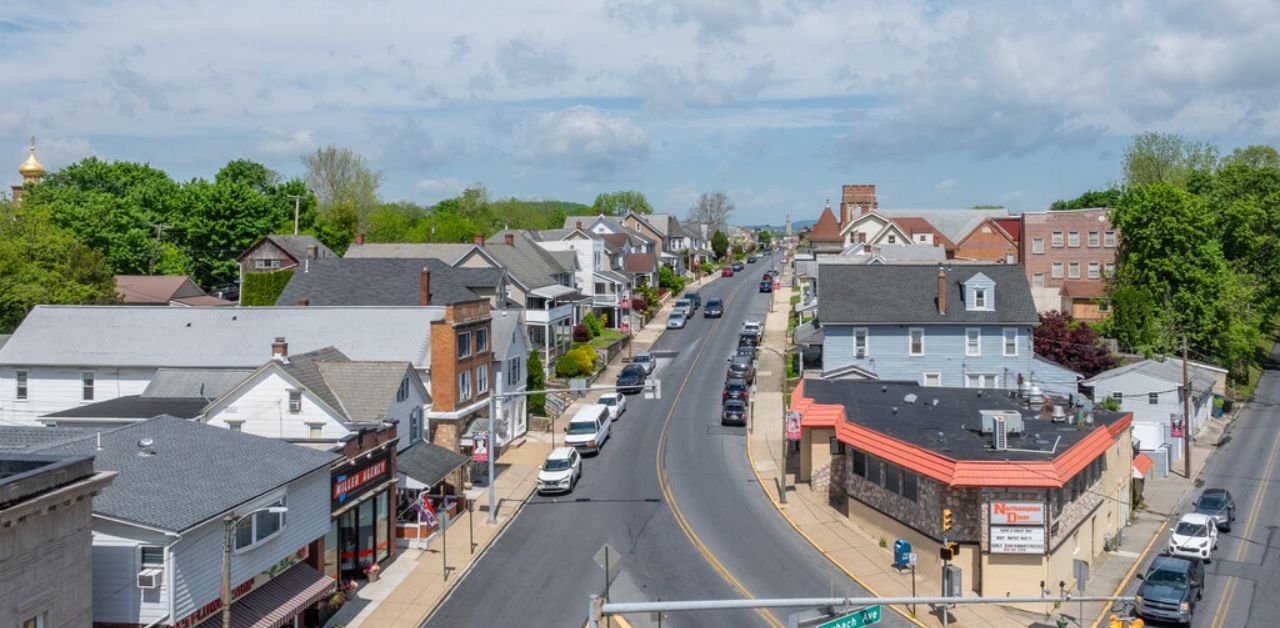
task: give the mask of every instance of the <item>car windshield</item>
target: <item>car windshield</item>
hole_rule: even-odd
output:
[[[576,435],[593,434],[596,430],[595,422],[570,422],[567,433]]]
[[[632,358],[632,363],[643,364],[651,362],[651,357],[648,355],[638,355]]]
[[[727,412],[742,412],[744,408],[743,404],[739,402],[731,402],[725,404],[724,409]]]
[[[708,307],[718,307],[723,303],[718,299],[710,299],[707,304]]]
[[[1184,572],[1169,570],[1157,570],[1148,574],[1144,581],[1153,585],[1179,587],[1187,585],[1187,578]]]
[[[1181,536],[1200,537],[1204,537],[1208,535],[1208,531],[1205,525],[1184,521],[1180,521],[1175,530],[1175,534]]]
[[[617,401],[616,398],[608,397],[603,397],[598,399],[597,403],[602,405],[611,406],[615,406]]]
[[[620,375],[620,378],[637,379],[641,376],[642,371],[640,367],[636,366],[629,366],[624,368]]]
[[[1207,494],[1200,497],[1197,503],[1198,508],[1209,510],[1220,510],[1226,507],[1226,500],[1224,496],[1220,494]]]
[[[726,381],[726,388],[730,390],[742,390],[746,388],[745,380],[741,379],[730,379]]]
[[[543,470],[546,471],[561,471],[569,469],[571,465],[568,459],[549,459],[544,463]]]

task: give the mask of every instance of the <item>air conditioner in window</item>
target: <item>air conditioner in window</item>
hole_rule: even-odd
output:
[[[855,357],[858,358],[865,358],[866,356],[866,350],[864,349],[859,349],[855,350]]]
[[[137,574],[137,587],[141,589],[154,589],[159,588],[162,584],[163,569],[155,568],[148,568],[141,571]]]

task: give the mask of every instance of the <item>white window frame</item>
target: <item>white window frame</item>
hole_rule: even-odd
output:
[[[1052,278],[1059,279],[1064,278],[1064,263],[1060,261],[1052,262],[1051,270],[1051,274]]]
[[[1088,236],[1087,243],[1089,247],[1095,248],[1100,246],[1100,233],[1097,231],[1089,231]]]
[[[1064,243],[1064,235],[1062,231],[1053,231],[1051,237],[1051,246],[1055,248],[1059,248],[1063,247]]]
[[[921,327],[911,327],[908,331],[908,355],[912,357],[920,357],[926,355],[925,338],[925,330]],[[919,352],[915,352],[915,338],[918,332],[919,338]]]
[[[149,544],[142,544],[137,546],[136,561],[137,566],[136,573],[146,569],[165,569],[165,557],[164,546]],[[149,549],[160,551],[160,562],[157,564],[147,562],[144,557],[145,551]]]
[[[489,388],[489,364],[481,364],[476,367],[476,394],[482,394],[488,392]]]
[[[976,287],[972,289],[973,297],[973,309],[980,310],[987,310],[991,308],[988,305],[987,288],[983,287]]]
[[[1080,248],[1080,236],[1079,231],[1073,231],[1068,231],[1067,238],[1067,246],[1070,248]]]
[[[1080,278],[1080,263],[1077,261],[1073,261],[1068,263],[1068,278],[1072,279],[1076,279]]]
[[[458,373],[458,402],[471,399],[471,373],[470,369],[464,369]]]
[[[981,328],[975,327],[965,328],[965,355],[969,357],[978,357],[982,355],[981,346],[982,337]]]
[[[469,357],[472,353],[471,332],[459,332],[457,335],[457,358],[462,358]],[[464,344],[465,346],[465,353],[464,350]]]
[[[1045,288],[1045,273],[1041,272],[1034,272],[1032,279],[1032,287],[1037,288]]]
[[[483,328],[479,328],[474,331],[475,341],[475,353],[483,353],[489,350],[488,333],[488,329]]]
[[[1103,243],[1104,247],[1110,247],[1114,248],[1116,245],[1116,232],[1113,230],[1109,230],[1104,232],[1103,237]]]
[[[234,551],[238,554],[252,549],[281,535],[287,529],[287,512],[276,514],[270,513],[263,510],[245,518],[236,524],[233,534],[233,541]],[[287,496],[284,490],[258,502],[254,505],[239,510],[240,514],[251,512],[270,507],[279,506],[287,508]],[[279,526],[275,531],[265,536],[258,536],[259,517],[279,517]],[[250,522],[252,540],[248,545],[240,546],[239,529],[245,522]]]
[[[1018,352],[1019,336],[1017,328],[1003,328],[1002,333],[1002,353],[1003,357],[1018,357]],[[1012,346],[1012,352],[1009,351]]]
[[[291,414],[301,414],[303,394],[300,389],[290,389],[287,391],[288,397],[288,412]]]
[[[15,399],[19,401],[25,401],[29,400],[29,371],[24,369],[19,369],[15,371]]]
[[[997,387],[998,378],[998,374],[994,373],[987,373],[965,373],[965,388],[978,389],[991,389]]]
[[[1097,279],[1101,278],[1101,266],[1099,262],[1088,262],[1087,269],[1087,277],[1090,279]]]
[[[936,371],[922,372],[922,386],[942,387],[942,373]],[[931,379],[933,379],[933,383],[929,383]]]
[[[853,354],[855,358],[864,358],[869,356],[869,331],[867,327],[853,328]],[[859,353],[859,340],[861,340],[861,353]]]
[[[1044,254],[1044,237],[1036,237],[1032,239],[1032,254]]]
[[[81,393],[82,397],[82,401],[94,401],[95,397],[96,379],[96,373],[88,370],[81,373],[82,379]]]

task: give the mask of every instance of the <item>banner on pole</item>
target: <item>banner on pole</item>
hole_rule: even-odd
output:
[[[481,431],[472,433],[472,462],[488,462],[489,458],[489,433],[485,431]]]
[[[797,441],[801,440],[801,416],[799,412],[791,411],[787,411],[785,419],[785,425],[786,439],[789,441]]]

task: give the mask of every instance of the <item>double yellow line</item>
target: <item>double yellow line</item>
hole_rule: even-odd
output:
[[[663,458],[668,430],[682,394],[704,351],[710,343],[708,342],[702,345],[694,356],[692,363],[673,399],[671,407],[664,421],[660,434],[656,455],[656,468],[661,492],[677,524],[690,542],[704,559],[720,577],[743,597],[747,599],[755,598],[750,591],[720,562],[690,526],[679,507],[672,491],[663,462]],[[774,628],[784,628],[784,624],[780,623],[767,609],[757,608],[756,613]],[[732,291],[725,301],[725,309],[729,307],[746,283],[742,283]],[[705,337],[710,338],[711,333],[718,327],[723,319],[717,319]]]
[[[1261,483],[1253,501],[1250,513],[1235,553],[1234,562],[1241,562],[1248,552],[1250,544],[1249,540],[1254,530],[1264,502],[1269,484],[1277,459],[1277,453],[1280,449],[1280,433],[1275,439],[1269,453],[1267,464],[1260,478]],[[1239,580],[1235,577],[1228,577],[1209,628],[1221,628],[1225,625],[1233,597]]]

